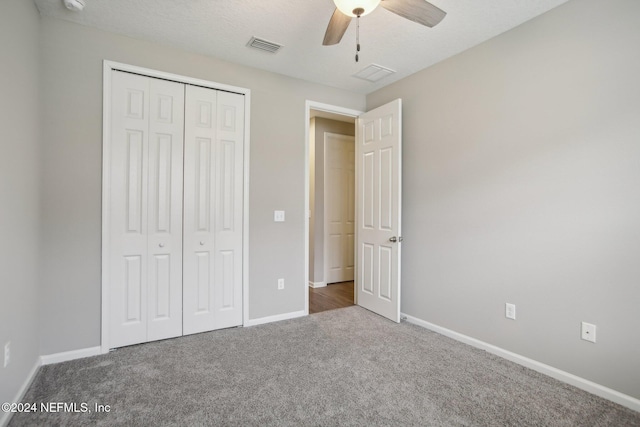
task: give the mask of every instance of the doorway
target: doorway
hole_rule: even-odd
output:
[[[311,132],[311,118],[314,110],[332,115],[345,116],[356,119],[355,175],[356,179],[355,200],[355,245],[354,282],[354,303],[398,323],[400,322],[401,281],[401,243],[403,239],[401,231],[402,179],[402,99],[397,99],[365,113],[310,101],[306,102],[305,175],[305,208],[309,210],[305,218],[305,280],[310,278],[310,240],[319,234],[311,234],[310,221],[312,214],[310,207],[310,155],[309,144]],[[305,292],[305,314],[309,314],[309,292]],[[310,280],[310,286],[317,286],[317,282]],[[314,194],[314,200],[319,200]],[[327,284],[320,282],[320,286]]]
[[[355,218],[355,159],[354,155],[355,137],[355,120],[359,112],[353,111],[340,111],[335,107],[307,104],[308,155],[308,215],[307,274],[309,285],[307,296],[307,309],[309,314],[349,306],[355,304],[354,274],[355,270],[354,224]]]

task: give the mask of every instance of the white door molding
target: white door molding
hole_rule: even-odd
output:
[[[109,210],[111,203],[109,195],[111,178],[110,174],[111,138],[111,109],[112,71],[116,70],[187,84],[236,93],[244,95],[244,153],[243,200],[243,234],[242,243],[243,261],[242,270],[243,310],[243,324],[247,324],[249,320],[248,270],[249,260],[248,256],[249,228],[249,204],[250,126],[250,113],[251,95],[249,89],[214,82],[111,61],[105,60],[103,64],[103,119],[102,186],[102,264],[101,287],[101,352],[106,353],[110,350],[109,335],[109,303],[110,299],[109,286],[109,259],[108,255],[111,247],[109,236]]]

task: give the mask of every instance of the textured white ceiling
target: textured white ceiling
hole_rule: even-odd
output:
[[[371,92],[485,41],[561,4],[568,0],[432,0],[433,4],[448,12],[443,21],[434,28],[428,28],[397,16],[380,7],[361,19],[360,38],[362,49],[359,63],[355,63],[355,22],[351,23],[340,45],[322,46],[324,32],[334,9],[333,0],[86,0],[86,7],[80,14],[68,11],[61,0],[34,0],[42,16],[58,18],[136,38],[148,40],[254,67],[363,94]],[[351,76],[373,62],[398,72],[374,84]],[[247,48],[246,44],[253,35],[285,46],[277,53],[273,54]]]

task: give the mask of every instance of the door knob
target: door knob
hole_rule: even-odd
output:
[[[200,241],[200,245],[202,246],[206,243],[204,241]]]
[[[164,243],[160,243],[159,246],[159,247],[163,248],[164,247]]]
[[[389,241],[394,243],[397,242],[397,238],[394,236],[392,237],[391,238],[390,236]]]

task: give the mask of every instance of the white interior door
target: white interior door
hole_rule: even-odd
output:
[[[361,115],[357,121],[356,143],[357,173],[357,277],[356,284],[358,304],[396,322],[400,322],[400,308],[401,208],[401,100],[399,99]]]
[[[327,284],[354,280],[355,204],[355,140],[353,136],[335,134],[326,132],[324,136],[324,241],[325,280]]]
[[[110,297],[110,347],[117,347],[182,335],[182,175],[184,85],[116,71],[112,73],[110,186],[109,227],[110,250],[109,257]]]
[[[188,85],[186,89],[185,127],[184,190],[184,290],[183,307],[184,311],[183,334],[188,334],[241,325],[242,321],[242,255],[244,107],[244,99],[241,95]]]

